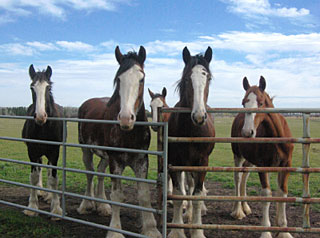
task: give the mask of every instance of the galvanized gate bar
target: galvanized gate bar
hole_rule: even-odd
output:
[[[20,164],[26,165],[30,166],[30,165],[47,168],[60,170],[64,170],[67,172],[74,172],[79,173],[96,175],[106,177],[120,179],[137,182],[142,182],[152,184],[156,184],[157,182],[156,180],[146,179],[133,177],[116,175],[112,174],[103,173],[91,171],[77,169],[69,168],[65,168],[51,165],[41,164],[30,162],[15,160],[14,159],[0,158],[0,161],[10,162]]]
[[[22,209],[27,210],[33,211],[38,213],[54,217],[59,218],[70,221],[75,222],[82,224],[92,226],[101,229],[108,230],[124,234],[125,235],[129,235],[134,237],[145,238],[150,238],[150,237],[132,232],[119,229],[108,226],[103,225],[74,218],[66,216],[63,216],[48,212],[41,210],[34,209],[23,205],[13,203],[2,200],[0,200],[0,204],[4,204],[5,205],[14,207]]]
[[[198,167],[190,166],[170,166],[167,168],[171,171],[183,171],[192,172],[197,171],[218,172],[277,172],[286,171],[296,173],[320,173],[320,168],[304,168],[284,167],[213,167],[207,166],[209,167],[203,166],[196,166]]]
[[[243,113],[247,112],[254,113],[320,113],[320,108],[210,108],[206,111],[209,113]],[[179,107],[176,107],[172,108],[162,108],[161,111],[164,112],[174,112],[185,113],[189,113],[193,110],[191,108]]]
[[[169,143],[179,143],[183,142],[190,143],[206,143],[210,142],[221,143],[278,143],[320,143],[320,138],[305,138],[279,137],[257,137],[253,138],[233,137],[229,138],[229,137],[179,137],[169,137],[168,140]]]
[[[245,197],[239,196],[210,196],[212,195],[204,196],[198,196],[178,195],[168,195],[168,199],[175,200],[194,200],[215,201],[219,202],[224,201],[236,201],[257,202],[277,202],[296,203],[313,204],[320,203],[320,198],[312,198],[290,197],[272,197],[250,196]]]
[[[258,232],[256,231],[267,232],[267,231],[274,232],[281,232],[300,233],[320,233],[320,228],[312,228],[290,227],[278,227],[272,226],[274,227],[255,226],[235,225],[230,225],[208,224],[197,225],[193,224],[179,224],[169,223],[167,224],[168,228],[192,229],[203,229],[224,230],[245,231]]]

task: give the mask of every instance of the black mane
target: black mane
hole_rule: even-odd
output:
[[[187,65],[185,65],[182,75],[182,77],[177,83],[176,91],[179,93],[181,99],[182,98],[184,97],[184,93],[186,89],[188,83],[189,83],[192,70],[192,69],[194,66],[199,64],[205,67],[211,78],[211,72],[209,66],[209,64],[202,54],[198,54],[196,55],[191,57],[190,60]]]

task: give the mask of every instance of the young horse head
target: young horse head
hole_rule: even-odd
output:
[[[234,154],[234,159],[236,167],[245,166],[244,163],[249,163],[257,166],[266,167],[291,167],[293,144],[274,144],[232,143],[232,150]],[[233,121],[231,136],[236,137],[292,137],[289,127],[284,117],[278,113],[239,113]],[[246,77],[243,80],[243,87],[246,92],[242,102],[243,108],[273,108],[272,98],[265,92],[266,84],[265,79],[261,76],[258,86],[250,86]],[[235,172],[235,190],[236,196],[246,196],[246,182],[248,177],[248,173],[243,174]],[[236,202],[231,215],[237,219],[241,219],[252,212],[246,202]],[[288,172],[278,172],[278,196],[286,197],[288,192]],[[277,208],[276,222],[278,226],[287,227],[287,222],[285,208],[285,203],[278,203]],[[259,175],[262,188],[262,196],[272,196],[270,187],[268,173],[262,172]],[[263,213],[262,226],[270,226],[269,211],[270,201],[263,204]],[[287,238],[291,238],[290,233],[280,233],[278,237]],[[262,232],[261,238],[271,237],[271,232]]]
[[[191,56],[189,51],[186,46],[183,51],[183,58],[185,65],[183,72],[182,77],[177,86],[177,90],[180,96],[180,100],[174,107],[186,107],[191,108],[191,113],[172,113],[169,119],[169,136],[186,137],[215,137],[212,113],[207,113],[207,102],[209,91],[209,85],[211,78],[211,73],[209,68],[209,64],[212,58],[212,50],[209,46],[204,55]],[[168,152],[168,163],[175,166],[207,166],[209,156],[214,147],[214,143],[169,143]],[[206,172],[192,173],[193,180],[188,181],[190,187],[194,181],[195,188],[192,195],[198,195],[202,194],[203,184]],[[192,224],[202,224],[201,215],[201,201],[193,201]],[[173,194],[182,194],[180,183],[181,183],[180,176],[181,172],[169,172],[173,182]],[[182,201],[176,200],[174,203],[174,208],[173,223],[183,223],[182,214]],[[169,235],[170,238],[177,237],[185,237],[184,229],[173,229]],[[192,229],[191,234],[191,238],[204,238],[203,230],[198,229]]]
[[[114,79],[115,90],[111,98],[96,98],[90,99],[83,103],[79,109],[78,116],[82,119],[111,120],[118,120],[121,124],[104,124],[80,122],[78,126],[79,142],[82,144],[87,144],[148,150],[150,142],[150,130],[148,126],[135,126],[135,121],[147,121],[143,97],[145,72],[144,74],[144,63],[146,56],[145,48],[141,46],[138,54],[134,52],[130,52],[124,55],[120,51],[118,46],[115,50],[115,56],[120,66]],[[83,161],[87,170],[94,171],[93,162],[93,154],[98,155],[101,159],[97,171],[103,173],[110,163],[110,174],[121,175],[126,166],[130,166],[138,178],[146,178],[148,171],[148,155],[123,152],[118,152],[95,149],[82,148],[83,156]],[[120,211],[120,206],[112,205],[112,212],[109,205],[104,203],[97,203],[97,210],[100,215],[108,215],[112,213],[110,227],[118,229],[121,229]],[[141,211],[142,223],[142,234],[155,238],[160,238],[161,236],[156,227],[156,222],[152,213]],[[86,195],[106,200],[104,185],[104,177],[98,176],[97,194],[94,194],[93,181],[93,175],[88,174]],[[148,185],[144,183],[139,182],[137,192],[140,206],[151,207],[150,194]],[[124,201],[125,197],[122,190],[121,180],[112,177],[111,200],[120,203]],[[90,210],[94,210],[96,207],[95,203],[84,199],[77,211],[81,214],[86,214]],[[107,238],[124,238],[122,234],[109,230]]]
[[[157,93],[156,94],[154,93],[149,89],[148,90],[151,100],[150,104],[152,117],[152,122],[158,122],[158,108],[168,108],[165,97],[166,97],[167,93],[167,91],[165,87],[164,87],[161,94]],[[163,121],[167,122],[169,119],[170,113],[164,113],[162,114],[163,118]],[[152,126],[152,128],[154,131],[158,131],[158,127],[156,126]]]
[[[52,74],[52,70],[49,65],[45,71],[39,72],[35,71],[32,64],[29,68],[29,74],[32,81],[30,87],[32,94],[33,103],[28,107],[27,114],[34,117],[34,120],[26,120],[23,128],[22,135],[23,138],[32,139],[54,141],[62,142],[62,136],[63,132],[62,121],[47,121],[47,117],[62,117],[63,113],[62,107],[54,103],[51,89],[52,83],[50,78]],[[28,154],[31,162],[38,163],[42,163],[42,156],[46,156],[49,164],[56,166],[59,155],[59,145],[46,145],[27,142]],[[30,181],[32,185],[42,187],[42,175],[40,167],[32,166],[31,171]],[[51,200],[51,212],[60,215],[62,214],[58,195],[54,193],[50,193],[45,198],[45,200]],[[48,169],[48,187],[57,190],[58,186],[58,178],[56,169]],[[38,203],[37,190],[32,189],[30,195],[28,208],[38,209]],[[34,211],[25,210],[24,213],[31,216],[38,215]]]

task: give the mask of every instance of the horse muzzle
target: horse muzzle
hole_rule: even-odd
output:
[[[255,131],[252,129],[247,129],[249,130],[242,129],[241,131],[241,135],[244,137],[251,138],[255,137]]]
[[[202,112],[204,113],[193,113],[191,114],[191,118],[194,124],[194,125],[199,126],[200,126],[204,125],[207,119],[207,116],[208,118],[207,112]]]
[[[118,120],[120,123],[120,129],[125,131],[129,131],[133,129],[135,121],[136,121],[136,118],[134,114],[126,115],[121,115],[119,112],[118,116]]]
[[[34,114],[34,118],[36,123],[37,124],[41,126],[45,124],[47,120],[48,117],[46,113],[42,114]]]

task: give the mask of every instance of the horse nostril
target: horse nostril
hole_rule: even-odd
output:
[[[36,114],[33,115],[34,119],[36,118]]]
[[[131,114],[131,120],[134,120],[134,116],[135,115]]]
[[[254,132],[252,129],[250,133],[251,135],[252,137],[254,133]]]
[[[208,116],[207,117],[207,113],[205,113],[204,118],[206,120]]]

